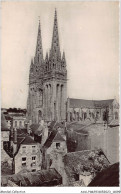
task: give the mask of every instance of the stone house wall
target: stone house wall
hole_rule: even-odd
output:
[[[31,171],[33,170],[37,170],[36,171],[41,169],[41,166],[42,158],[41,154],[39,150],[39,146],[36,144],[37,145],[33,144],[30,144],[32,145],[21,145],[19,150],[16,156],[15,157],[15,173],[17,173],[22,170],[25,169],[27,169]],[[26,157],[26,166],[22,166],[22,163],[24,163],[24,161],[22,161],[22,157],[23,158]],[[32,146],[36,146],[35,151],[32,150]],[[32,160],[32,157],[36,157],[35,161],[34,160]],[[24,151],[23,148],[24,147],[26,146],[26,148]],[[34,164],[34,162],[35,162],[37,163],[35,164]],[[32,164],[33,163],[33,166]]]
[[[49,155],[53,156],[53,151],[57,150],[59,152],[67,153],[67,150],[66,141],[61,141],[59,142],[58,140],[57,142],[53,142],[49,148],[47,150],[47,154],[51,154]],[[60,148],[58,149],[56,148],[56,144],[59,143],[60,143]]]

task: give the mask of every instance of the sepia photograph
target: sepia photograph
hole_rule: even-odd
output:
[[[89,187],[108,187],[119,187],[120,182],[119,177],[119,166],[120,162],[119,153],[119,109],[119,39],[119,1],[32,1],[2,1],[1,4],[1,105],[1,185],[4,190],[7,187],[30,187],[30,194],[32,187]]]

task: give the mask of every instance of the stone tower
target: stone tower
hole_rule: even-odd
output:
[[[53,29],[52,42],[50,51],[49,55],[47,52],[44,60],[43,57],[43,53],[41,35],[40,23],[39,22],[37,41],[36,51],[34,59],[31,62],[29,80],[29,91],[27,105],[27,115],[29,120],[32,120],[32,123],[39,123],[39,122],[42,118],[46,121],[50,121],[54,120],[58,121],[62,121],[66,120],[66,112],[67,90],[67,77],[66,62],[65,55],[64,51],[61,57],[61,55],[59,41],[58,26],[57,17],[57,13],[55,9],[54,24]]]

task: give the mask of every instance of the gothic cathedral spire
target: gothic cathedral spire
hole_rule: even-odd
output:
[[[43,61],[43,55],[42,42],[41,33],[40,20],[39,23],[38,30],[37,41],[36,48],[35,59],[35,63],[37,63],[41,64]]]
[[[55,9],[54,24],[53,28],[53,32],[52,41],[50,54],[51,56],[49,57],[53,58],[55,56],[60,58],[61,54],[60,52],[59,37],[58,28],[57,13],[56,9]]]

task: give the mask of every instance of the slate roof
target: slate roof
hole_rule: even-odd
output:
[[[17,129],[17,141],[18,147],[21,143],[22,144],[26,145],[25,144],[27,145],[32,144],[36,144],[38,143],[34,141],[32,137],[25,132],[25,130],[21,129]]]
[[[67,125],[67,129],[69,130],[73,129],[73,131],[75,131],[79,133],[88,134],[88,131],[85,129],[83,129],[87,126],[78,121],[75,122],[71,123]]]
[[[14,156],[17,155],[17,154],[19,150],[21,145],[32,145],[30,144],[34,145],[32,144],[37,144],[37,142],[35,142],[31,136],[26,133],[24,133],[26,132],[22,130],[24,129],[17,129],[17,150],[14,155]],[[7,149],[7,148],[4,148],[7,153],[10,157],[13,157],[13,152],[10,152],[12,151]]]
[[[93,166],[93,162],[92,159],[91,161],[89,157],[92,152],[95,153],[97,152],[98,153],[101,151],[101,153],[104,157],[105,164],[109,165],[109,162],[103,153],[102,150],[84,150],[82,151],[73,152],[67,153],[64,157],[64,161],[65,169],[67,173],[68,174],[70,175],[76,173],[78,174],[79,173],[81,174],[83,172],[82,168],[83,166],[87,166],[87,169],[89,166],[89,168],[91,167],[93,169],[91,166]]]
[[[40,124],[34,124],[30,125],[30,127],[32,131],[33,132],[37,130],[39,128]]]
[[[98,108],[99,107],[103,107],[111,105],[114,100],[115,99],[103,100],[91,100],[79,99],[69,98],[70,104],[70,108],[80,108],[78,107],[82,108],[80,107],[96,108],[97,107]]]
[[[8,176],[8,180],[10,180],[15,183],[15,184],[20,185],[20,181],[21,182],[21,186],[52,186],[60,184],[62,184],[62,178],[60,174],[53,168],[54,169],[43,170],[35,172],[31,172],[21,173],[15,174],[11,176]]]
[[[12,120],[12,117],[8,116],[10,115],[5,115],[5,119],[8,120]]]
[[[17,185],[11,181],[6,179],[6,177],[4,178],[2,178],[1,182],[1,186],[14,187],[18,187],[18,185]]]
[[[115,185],[115,187],[117,186],[118,188],[119,184],[119,163],[116,163],[110,166],[106,169],[99,173],[97,175],[91,182],[88,186],[91,187],[114,187]]]
[[[38,143],[34,141],[31,136],[26,136],[24,140],[23,140],[21,144],[27,145],[32,144],[36,144]]]
[[[54,141],[60,141],[58,142],[62,141],[66,141],[65,140],[60,134],[57,130],[53,130],[50,135],[46,141],[44,145],[45,148],[49,148]]]
[[[63,122],[59,122],[55,124],[54,128],[56,129],[61,128],[65,128],[65,123]]]
[[[32,131],[32,133],[39,136],[42,135],[42,131],[44,127],[40,124],[32,124],[30,127],[30,128]]]

